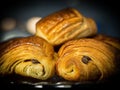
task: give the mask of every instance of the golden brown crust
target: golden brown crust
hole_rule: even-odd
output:
[[[53,49],[52,45],[51,45],[46,41],[44,39],[37,36],[30,36],[28,37],[14,38],[10,40],[0,43],[1,48],[0,49],[1,53],[0,54],[4,53],[12,49],[14,49],[14,48],[19,46],[22,45],[26,44],[27,45],[31,45],[36,46],[42,48],[46,50],[46,51],[43,52],[47,53],[45,52],[47,51],[48,52],[51,52],[47,54],[53,53]],[[44,44],[47,46],[45,47],[49,47],[50,45],[50,49],[46,49],[47,48],[44,48]],[[49,50],[51,51],[48,51],[47,50]],[[49,54],[48,56],[50,56]]]
[[[64,44],[63,45],[58,52],[59,58],[56,64],[56,66],[57,74],[67,80],[74,81],[99,81],[105,79],[115,73],[115,69],[117,68],[116,63],[116,54],[117,52],[115,48],[105,43],[98,40],[85,38],[87,39],[83,38],[85,39],[73,40],[68,42]]]
[[[79,11],[74,8],[66,8],[51,14],[45,17],[36,23],[36,35],[43,38],[53,45],[56,46],[54,45],[59,45],[69,40],[79,38],[95,35],[93,34],[96,34],[97,30],[97,26],[95,22],[92,18],[87,18],[82,15]]]
[[[110,45],[111,45],[116,48],[120,50],[120,38],[114,37],[109,35],[101,34],[96,34],[93,38],[97,40],[103,41],[104,42]]]
[[[18,38],[6,41],[6,42],[1,43],[0,54],[0,74],[3,75],[7,75],[15,73],[16,74],[23,76],[25,76],[42,80],[45,80],[53,76],[55,72],[55,63],[57,56],[57,55],[54,51],[54,49],[52,45],[47,42],[43,39],[39,37],[35,36],[29,36],[31,37],[26,37]]]

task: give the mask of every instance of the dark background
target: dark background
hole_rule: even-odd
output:
[[[8,17],[13,18],[18,22],[16,27],[13,30],[9,31],[3,31],[1,27],[0,25],[0,41],[1,42],[11,38],[23,36],[27,36],[32,35],[26,31],[25,24],[29,18],[38,16],[39,17],[44,17],[54,12],[67,7],[73,7],[79,10],[84,16],[93,18],[96,21],[98,29],[98,33],[101,33],[116,37],[120,38],[119,19],[119,6],[120,6],[118,2],[120,0],[108,0],[110,1],[103,0],[105,1],[99,0],[1,0],[0,7],[0,24],[1,26],[1,22],[4,18]],[[119,88],[119,82],[120,79],[116,77],[118,79],[113,80],[113,83],[108,84],[107,87],[108,85],[107,89],[110,85],[110,88],[113,84],[118,84],[118,85],[114,85],[114,88]],[[18,87],[21,85],[17,85]],[[12,37],[8,37],[11,36],[12,34]],[[115,81],[116,80],[118,81]]]
[[[69,7],[73,7],[77,9],[85,16],[93,18],[96,21],[98,29],[98,33],[102,33],[113,36],[118,37],[120,37],[119,25],[119,17],[118,12],[119,14],[119,9],[118,0],[108,0],[110,1],[103,0],[105,1],[99,0],[1,0],[0,7],[0,21],[7,17],[9,17],[13,18],[18,22],[19,22],[14,30],[6,32],[2,31],[1,27],[0,30],[0,41],[3,41],[7,39],[11,38],[11,37],[7,37],[12,34],[12,37],[24,36],[28,36],[31,35],[27,32],[26,31],[25,24],[28,19],[32,17],[38,16],[39,17],[43,17],[47,16],[47,15],[64,8]]]

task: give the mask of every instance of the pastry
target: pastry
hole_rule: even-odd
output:
[[[54,75],[55,71],[55,63],[57,56],[57,55],[54,51],[54,49],[52,45],[47,42],[43,39],[39,37],[35,36],[30,36],[28,37],[24,37],[12,39],[1,43],[0,46],[0,74],[1,76],[5,76],[13,74],[22,76],[29,77],[41,80],[46,80]]]
[[[115,74],[117,72],[119,59],[118,58],[119,54],[120,56],[120,51],[111,45],[104,42],[103,41],[92,38],[83,38],[85,39],[73,40],[69,41],[62,45],[59,50],[58,53],[59,58],[56,63],[56,71],[58,75],[66,80],[73,81],[86,81],[84,82],[91,81],[89,82],[93,81],[97,82],[98,81],[103,81]],[[119,45],[120,47],[120,44]]]
[[[43,38],[47,41],[54,46],[60,45],[67,41],[74,39],[85,37],[91,36],[96,34],[97,32],[97,26],[95,21],[91,18],[83,16],[77,9],[73,8],[67,8],[60,10],[49,15],[45,17],[44,17],[36,23],[36,33],[35,35]]]
[[[111,45],[116,48],[120,50],[120,38],[111,36],[110,35],[100,34],[96,34],[96,35],[91,38],[93,38],[104,42]]]

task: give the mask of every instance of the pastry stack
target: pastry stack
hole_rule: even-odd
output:
[[[36,24],[36,32],[35,34],[31,36],[12,39],[1,43],[0,46],[0,75],[3,76],[12,75],[10,74],[18,75],[26,77],[34,78],[40,80],[47,80],[54,77],[56,75],[61,78],[68,81],[76,81],[80,82],[89,81],[101,81],[109,77],[119,71],[119,69],[118,71],[120,60],[119,62],[120,54],[120,42],[118,38],[113,37],[97,33],[97,26],[95,20],[91,18],[87,17],[86,17],[80,13],[77,9],[73,8],[66,8],[61,10],[60,10],[49,15],[39,20]]]

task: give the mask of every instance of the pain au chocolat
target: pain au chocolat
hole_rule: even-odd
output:
[[[31,36],[27,37],[24,37],[12,39],[4,42],[0,44],[0,75],[2,76],[13,75],[11,74],[33,78],[41,80],[46,80],[54,75],[55,71],[55,63],[57,56],[57,55],[54,51],[53,46],[43,39],[39,37],[35,36]]]
[[[86,17],[81,14],[77,9],[73,8],[66,8],[61,10],[60,10],[49,15],[43,18],[36,23],[36,36],[42,37],[43,38],[47,41],[54,46],[59,45],[65,42],[70,40],[84,37],[91,36],[97,33],[97,27],[95,21],[91,18]]]
[[[61,78],[62,76],[65,80],[74,81],[103,81],[116,74],[117,72],[118,74],[120,63],[120,49],[117,48],[120,48],[120,42],[116,41],[116,39],[106,36],[102,35],[98,35],[93,38],[86,38],[82,39],[74,40],[69,41],[61,46],[59,51],[58,52],[59,58],[56,63],[56,69],[57,73]],[[113,41],[113,42],[111,41],[112,39]]]

